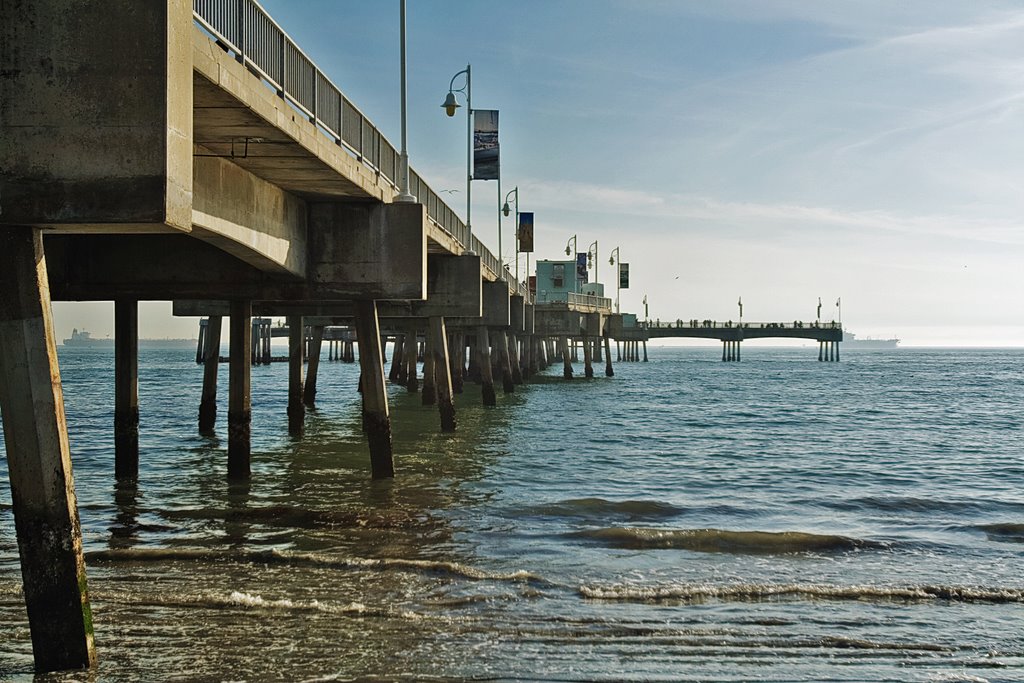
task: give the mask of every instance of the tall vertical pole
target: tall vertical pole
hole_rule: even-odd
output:
[[[406,30],[406,0],[400,0],[400,57],[401,65],[400,69],[401,105],[401,162],[399,195],[395,200],[399,202],[416,202],[417,198],[411,194],[410,185],[410,172],[407,142],[407,79]]]
[[[251,321],[252,305],[250,300],[231,300],[230,306],[229,395],[228,418],[228,477],[232,479],[244,479],[250,476],[251,436],[251,374],[252,326]]]
[[[380,333],[376,302],[372,300],[357,300],[355,304],[357,337],[360,345],[360,364],[362,381],[363,429],[369,444],[372,478],[377,479],[394,477],[394,470],[392,436],[380,341]]]
[[[467,64],[466,70],[467,84],[467,188],[466,194],[467,198],[466,224],[467,238],[466,248],[470,254],[475,253],[472,242],[471,213],[471,185],[473,177],[472,172],[473,132],[473,112],[471,100],[471,65]]]
[[[24,591],[36,670],[42,672],[90,667],[96,664],[91,609],[88,595],[80,525],[74,487],[45,258],[41,231],[33,228],[7,227],[0,231],[0,399],[13,508],[21,565]]]
[[[119,480],[134,480],[138,478],[139,460],[139,415],[138,392],[138,301],[133,299],[116,299],[115,304],[115,386],[114,430],[115,434],[115,477]]]

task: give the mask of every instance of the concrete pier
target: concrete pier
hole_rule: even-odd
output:
[[[139,462],[139,415],[138,392],[138,301],[133,299],[117,299],[114,304],[115,314],[115,401],[114,418],[115,474],[117,480],[134,480],[138,478]]]
[[[203,383],[198,420],[198,429],[200,434],[208,435],[213,433],[216,420],[217,408],[217,387],[221,338],[222,316],[212,315],[206,320],[203,354]]]
[[[228,477],[232,479],[241,479],[248,478],[250,474],[251,442],[251,366],[250,362],[252,338],[252,328],[251,321],[252,305],[250,300],[231,300],[230,306],[229,394],[228,417]]]
[[[371,476],[375,479],[394,477],[394,470],[392,435],[384,373],[383,355],[381,351],[380,333],[376,301],[355,301],[357,335],[360,345],[359,357],[362,381],[363,429],[368,439],[371,465]]]
[[[0,400],[22,576],[36,671],[43,672],[91,667],[96,663],[91,609],[88,594],[84,560],[52,318],[48,280],[41,230],[10,226],[0,231]]]

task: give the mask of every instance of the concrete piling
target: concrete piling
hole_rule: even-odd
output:
[[[448,342],[444,317],[434,316],[428,320],[428,342],[427,349],[432,358],[431,363],[442,432],[452,432],[456,430],[456,414],[452,394],[452,387],[451,364],[448,355]]]
[[[392,360],[390,369],[388,376],[389,382],[398,383],[402,372],[402,349],[404,342],[404,335],[400,334],[396,334],[394,338],[394,343],[392,355]]]
[[[394,469],[392,435],[384,374],[383,356],[381,352],[379,323],[377,315],[376,301],[371,300],[357,300],[355,304],[357,337],[361,343],[359,356],[362,380],[363,430],[368,439],[371,465],[371,476],[375,479],[390,478],[394,476]]]
[[[482,402],[484,406],[496,406],[496,399],[492,371],[490,343],[487,326],[481,325],[477,329],[476,340],[478,367],[482,389]]]
[[[311,329],[310,350],[307,358],[306,377],[303,389],[303,403],[307,406],[314,407],[317,387],[318,372],[324,334],[324,326],[320,325],[314,325]]]
[[[248,478],[250,474],[251,442],[251,369],[250,360],[252,349],[252,330],[251,319],[252,305],[250,300],[231,300],[230,306],[229,391],[228,422],[228,477],[232,479],[241,479]]]
[[[417,374],[418,369],[417,366],[419,351],[418,352],[417,332],[414,324],[410,324],[406,338],[406,343],[404,349],[404,356],[407,362],[407,367],[405,375],[405,385],[409,393],[416,393],[419,389],[419,382]]]
[[[436,404],[437,400],[437,390],[435,376],[441,370],[435,367],[435,356],[433,352],[432,345],[435,341],[431,336],[428,322],[428,328],[424,343],[422,397],[421,403],[425,406],[431,406]]]
[[[138,301],[133,299],[117,299],[114,304],[115,314],[115,399],[114,422],[115,462],[115,479],[120,480],[137,480],[139,465],[139,415],[138,392]]]
[[[206,435],[212,434],[215,427],[217,407],[216,401],[222,321],[222,316],[211,316],[207,319],[203,360],[203,385],[199,409],[198,424],[199,433]]]
[[[643,339],[642,343],[643,349],[643,362],[649,362],[648,360],[647,347],[647,341]]]
[[[610,338],[606,333],[603,339],[605,354],[605,373],[606,377],[613,377],[614,375],[610,350]]]
[[[570,352],[570,341],[568,337],[562,336],[560,339],[560,344],[563,361],[563,378],[569,380],[573,379],[573,370]]]
[[[465,343],[464,334],[460,331],[453,334],[450,342],[451,350],[449,358],[450,374],[452,382],[452,389],[455,394],[463,394],[464,382],[465,354]]]
[[[305,412],[303,400],[303,366],[305,346],[305,337],[302,316],[288,316],[287,321],[289,332],[289,369],[287,413],[288,417],[289,434],[293,436],[301,436],[303,431]]]
[[[0,232],[0,357],[0,401],[24,591],[36,670],[42,672],[91,667],[96,664],[91,609],[88,593],[80,527],[73,480],[42,235],[39,229],[8,227]]]
[[[515,383],[513,379],[512,372],[510,352],[508,344],[508,336],[504,330],[497,330],[493,335],[498,364],[502,378],[503,390],[505,394],[514,393],[515,389]]]
[[[584,335],[582,338],[582,343],[584,359],[585,378],[591,379],[594,377],[593,362],[593,345],[588,335]]]
[[[507,335],[508,340],[509,356],[512,380],[514,384],[523,384],[524,381],[519,350],[519,342],[514,333],[510,332]]]

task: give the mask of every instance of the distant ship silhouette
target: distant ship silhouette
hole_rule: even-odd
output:
[[[858,339],[854,333],[848,332],[844,332],[843,339],[843,344],[848,347],[857,348],[874,348],[878,349],[889,348],[897,348],[900,341],[898,338],[882,339],[877,339],[869,338]]]
[[[92,338],[90,333],[83,329],[80,331],[74,327],[71,337],[63,340],[63,346],[86,346],[90,347],[111,346],[115,343],[111,338],[97,339]]]

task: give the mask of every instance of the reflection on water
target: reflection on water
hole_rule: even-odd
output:
[[[372,482],[360,422],[355,365],[324,362],[303,439],[287,437],[287,368],[280,364],[253,370],[253,478],[244,484],[226,480],[224,396],[215,435],[195,434],[201,372],[181,350],[141,350],[141,470],[138,484],[114,484],[111,428],[112,356],[95,350],[63,350],[61,360],[100,658],[96,680],[346,679],[360,676],[588,680],[1004,680],[1024,678],[1024,589],[1018,576],[1024,523],[1020,352],[916,352],[847,354],[840,364],[819,364],[807,349],[751,349],[740,363],[721,364],[710,349],[653,349],[650,363],[621,364],[614,379],[560,381],[560,368],[484,410],[475,384],[458,397],[459,432],[441,435],[438,414],[403,389],[391,388],[397,479]],[[21,594],[8,489],[0,489],[0,680],[31,680],[31,653]],[[86,680],[79,674],[50,680]]]

